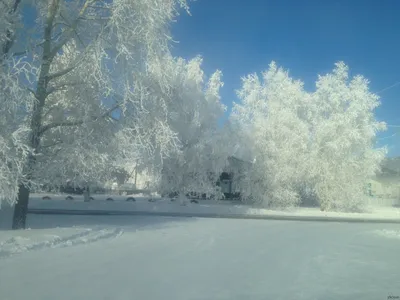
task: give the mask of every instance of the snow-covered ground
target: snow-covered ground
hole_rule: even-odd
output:
[[[102,239],[117,236],[122,232],[117,229],[97,229],[77,227],[72,227],[70,228],[57,228],[57,230],[51,229],[30,229],[16,232],[8,231],[0,231],[0,258],[3,257],[28,251],[46,248],[64,247],[72,245],[93,242]]]
[[[91,300],[172,299],[176,300],[247,299],[327,299],[386,299],[390,296],[400,296],[399,275],[400,224],[358,224],[323,222],[304,222],[274,221],[136,216],[82,216],[28,215],[28,225],[31,230],[13,232],[0,230],[0,242],[12,239],[42,245],[37,247],[21,247],[17,254],[2,253],[0,260],[0,299],[9,300],[61,300],[80,299]],[[97,236],[101,231],[111,233],[100,238],[85,239],[86,236]]]
[[[251,207],[251,206],[224,201],[199,200],[199,203],[190,203],[189,201],[183,206],[177,201],[172,202],[168,199],[154,198],[155,202],[149,202],[147,198],[142,195],[132,195],[136,200],[135,202],[125,201],[130,196],[100,195],[94,195],[94,200],[90,202],[83,202],[83,196],[73,196],[75,200],[65,200],[66,195],[49,195],[52,200],[41,200],[44,195],[34,194],[30,201],[30,208],[37,209],[98,210],[124,212],[122,211],[144,212],[194,214],[197,216],[204,214],[225,215],[237,215],[299,217],[332,218],[353,219],[400,220],[400,208],[377,206],[370,205],[365,213],[352,213],[322,212],[317,208],[299,208],[282,211]],[[107,197],[112,197],[114,201],[106,201]]]

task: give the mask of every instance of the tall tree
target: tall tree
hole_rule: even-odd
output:
[[[19,86],[19,72],[14,70],[24,69],[26,65],[23,61],[15,59],[9,59],[9,53],[15,39],[15,33],[19,23],[19,14],[18,16],[20,0],[5,0],[0,2],[0,103],[0,208],[3,201],[13,203],[17,196],[18,192],[18,184],[24,180],[22,174],[23,162],[29,153],[29,149],[26,145],[25,140],[28,132],[28,128],[24,122],[24,113],[27,107],[26,99],[30,97],[29,92]],[[15,66],[15,69],[8,66]]]
[[[206,81],[204,73],[201,67],[202,60],[199,56],[189,61],[168,58],[163,62],[161,70],[169,75],[167,79],[169,88],[166,92],[166,106],[169,113],[169,125],[176,133],[179,143],[179,149],[164,160],[162,168],[161,191],[165,193],[175,192],[179,194],[182,201],[188,192],[195,192],[208,195],[215,194],[215,185],[222,168],[226,161],[226,157],[223,144],[219,143],[220,139],[218,121],[224,112],[225,108],[220,101],[219,91],[223,84],[221,80],[221,72],[217,71]]]
[[[376,174],[386,153],[386,148],[376,148],[375,142],[377,133],[386,129],[385,123],[377,121],[374,115],[374,111],[380,104],[379,97],[370,91],[368,80],[359,75],[350,78],[348,67],[342,62],[338,62],[331,73],[319,77],[316,83],[316,90],[311,96],[309,104],[309,121],[311,132],[311,152],[309,169],[310,182],[316,195],[320,200],[321,209],[355,211],[362,209],[364,202],[364,187],[366,180]]]
[[[369,91],[368,81],[361,76],[357,76],[350,80],[347,66],[343,63],[337,63],[332,73],[319,77],[316,86],[316,91],[311,93],[305,91],[302,82],[293,80],[286,71],[272,63],[267,71],[262,74],[262,80],[255,74],[243,78],[243,87],[238,93],[241,103],[235,104],[231,119],[238,127],[242,137],[251,150],[255,161],[246,181],[242,182],[243,194],[254,201],[270,206],[286,207],[296,205],[312,197],[320,204],[322,209],[354,211],[363,207],[363,187],[367,179],[377,171],[386,149],[376,149],[374,143],[377,132],[384,129],[385,125],[376,121],[373,112],[379,104],[378,97]]]
[[[8,52],[3,64],[5,74],[13,74],[18,83],[9,87],[11,93],[24,100],[19,108],[21,112],[20,123],[4,124],[3,133],[13,127],[25,133],[22,159],[18,181],[18,200],[15,206],[13,229],[24,228],[30,191],[33,185],[43,181],[55,185],[68,178],[77,184],[104,177],[108,164],[131,155],[118,151],[123,148],[127,153],[132,141],[144,148],[152,145],[160,156],[175,146],[166,134],[168,125],[162,115],[148,114],[142,103],[155,103],[156,92],[149,93],[149,63],[168,53],[169,34],[168,25],[177,16],[179,7],[187,8],[186,0],[141,0],[137,1],[121,0],[110,1],[94,0],[82,0],[73,2],[60,0],[35,1],[31,8],[36,14],[36,26],[31,30],[18,30],[14,39],[19,41]],[[15,100],[5,96],[2,101],[8,106],[12,106]],[[157,86],[163,86],[163,82],[158,82]],[[13,166],[12,173],[18,170]]]
[[[277,67],[275,63],[271,63],[270,68],[262,74],[262,80],[255,74],[243,78],[243,88],[237,92],[242,104],[235,104],[232,117],[233,122],[239,123],[243,136],[250,140],[250,143],[246,143],[252,150],[255,162],[244,186],[242,192],[244,196],[264,205],[269,206],[286,206],[297,205],[300,200],[297,187],[304,174],[304,166],[306,159],[306,149],[308,137],[308,130],[307,125],[301,116],[301,102],[307,96],[302,87],[302,82],[292,80],[283,69]]]

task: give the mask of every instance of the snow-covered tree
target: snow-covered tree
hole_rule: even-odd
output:
[[[386,148],[379,149],[375,147],[376,133],[386,128],[385,123],[376,121],[374,114],[374,109],[379,106],[379,97],[369,90],[369,81],[359,75],[350,78],[348,68],[343,62],[338,62],[332,73],[319,77],[316,86],[316,91],[311,95],[309,106],[311,113],[309,114],[311,153],[309,169],[310,184],[320,202],[322,209],[354,211],[362,208],[364,197],[364,186],[368,178],[372,177],[380,169],[380,165],[386,154]]]
[[[5,0],[0,2],[0,117],[0,209],[2,201],[12,202],[16,199],[18,191],[18,186],[19,182],[23,181],[22,170],[24,161],[29,153],[29,149],[26,145],[25,141],[28,132],[28,128],[24,122],[24,113],[27,109],[27,105],[26,101],[30,96],[28,91],[20,86],[20,82],[19,73],[26,68],[26,63],[19,59],[8,60],[7,57],[14,42],[15,35],[15,31],[19,23],[18,12],[20,0]]]
[[[255,162],[242,192],[245,197],[268,206],[288,206],[298,204],[300,200],[297,188],[304,175],[304,167],[306,160],[308,133],[307,123],[302,119],[302,101],[307,95],[303,90],[302,83],[291,79],[285,71],[272,63],[268,71],[264,72],[261,79],[255,74],[243,78],[243,87],[237,92],[242,104],[235,104],[233,111],[233,121],[241,124],[242,135],[251,140],[247,145],[252,149]]]
[[[18,184],[24,182],[23,171],[24,163],[29,153],[30,148],[27,146],[26,141],[28,133],[28,127],[24,120],[24,111],[27,109],[25,100],[30,98],[29,93],[20,88],[19,84],[18,75],[6,68],[0,64],[0,116],[1,114],[0,123],[0,208],[3,201],[13,203],[17,197],[18,191]],[[15,64],[24,64],[21,62],[15,62]]]
[[[160,98],[157,91],[151,89],[156,86],[163,88],[164,82],[150,82],[150,64],[169,53],[169,24],[177,16],[179,8],[187,9],[186,0],[117,0],[113,1],[91,0],[70,1],[56,0],[42,1],[32,1],[31,8],[36,14],[36,24],[34,28],[11,31],[14,43],[3,59],[3,74],[13,74],[16,84],[7,86],[9,93],[23,100],[19,106],[12,97],[2,97],[5,107],[18,106],[18,118],[10,124],[2,123],[1,136],[6,137],[8,132],[14,132],[24,136],[23,147],[13,144],[13,139],[6,139],[3,143],[12,149],[2,153],[8,160],[17,148],[20,158],[19,163],[9,169],[18,183],[18,201],[15,207],[13,228],[24,228],[29,195],[32,185],[44,182],[55,186],[68,178],[77,184],[86,183],[106,176],[108,167],[115,162],[120,163],[125,159],[145,153],[161,157],[175,147],[174,136],[165,118],[165,113],[149,113]],[[13,203],[15,198],[6,199]],[[7,116],[12,119],[12,112]],[[28,16],[20,15],[22,19]]]
[[[367,80],[358,75],[349,81],[348,68],[342,63],[338,63],[331,74],[319,77],[314,93],[305,92],[302,82],[293,80],[284,70],[271,63],[269,69],[262,74],[262,80],[255,74],[243,78],[243,87],[238,92],[241,103],[235,104],[231,119],[239,128],[240,133],[251,150],[254,162],[248,177],[242,183],[242,192],[247,198],[268,206],[283,207],[297,205],[308,200],[312,197],[325,209],[355,210],[360,208],[363,200],[363,187],[367,178],[373,175],[379,168],[380,163],[384,156],[384,149],[375,149],[373,144],[377,131],[384,129],[384,124],[377,122],[372,111],[379,105],[378,97],[369,91]]]
[[[161,193],[177,193],[183,198],[187,193],[192,192],[211,195],[215,193],[216,188],[215,184],[226,161],[226,154],[224,146],[221,142],[221,137],[218,128],[218,121],[224,112],[225,108],[220,101],[219,91],[223,84],[221,80],[221,72],[217,71],[206,80],[204,73],[201,68],[202,59],[197,57],[189,61],[182,59],[173,59],[169,57],[165,59],[157,74],[161,76],[162,72],[166,73],[169,89],[165,91],[165,104],[169,113],[168,118],[169,126],[176,132],[179,143],[179,150],[174,153],[164,160],[160,185]]]

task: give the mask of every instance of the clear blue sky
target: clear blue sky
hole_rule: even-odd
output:
[[[362,74],[370,80],[372,91],[378,92],[400,81],[400,0],[342,0],[336,1],[318,0],[199,0],[190,3],[192,16],[182,14],[173,28],[173,37],[180,43],[174,45],[173,54],[189,58],[198,54],[204,57],[204,70],[209,74],[216,69],[223,70],[225,86],[222,91],[223,102],[230,108],[237,99],[234,90],[240,88],[240,77],[253,72],[260,72],[266,69],[270,61],[274,60],[280,65],[288,69],[293,77],[304,80],[307,89],[312,89],[317,75],[329,72],[337,61],[342,60],[349,65],[352,74]],[[391,125],[400,125],[400,84],[380,93],[382,105],[376,111],[377,118]],[[400,156],[400,128],[390,128],[379,137],[395,136],[379,140],[380,145],[387,144],[389,148],[389,156]]]

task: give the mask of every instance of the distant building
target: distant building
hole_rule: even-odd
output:
[[[219,199],[221,193],[223,194],[225,199],[240,199],[240,187],[239,183],[241,179],[245,177],[248,169],[252,164],[236,157],[230,156],[227,160],[225,166],[220,174],[213,172],[209,173],[209,181],[215,183],[215,191],[208,194],[202,192],[193,190],[186,195],[191,198],[197,198],[204,199],[218,197]],[[161,195],[168,195],[170,198],[179,196],[177,192],[170,192],[169,194],[166,192]]]
[[[371,197],[385,199],[391,199],[392,205],[400,205],[400,159],[398,156],[397,158],[389,158],[385,159],[382,163],[381,172],[374,177],[367,181],[365,189],[366,194]]]
[[[227,164],[220,176],[217,184],[220,188],[226,199],[235,199],[240,198],[240,181],[245,177],[247,172],[253,163],[237,158],[238,157],[230,156],[228,159]]]

